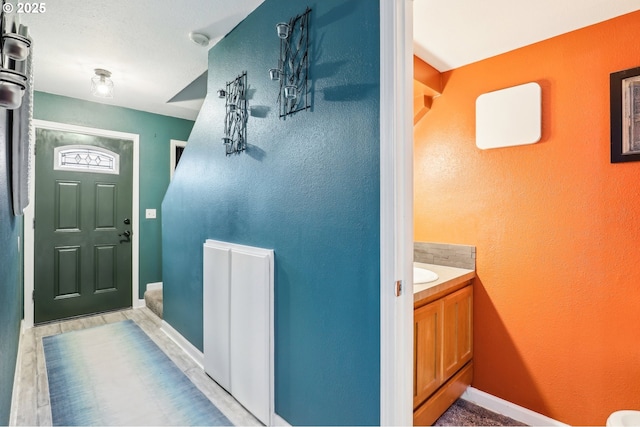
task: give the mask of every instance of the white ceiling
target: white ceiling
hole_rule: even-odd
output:
[[[46,12],[41,14],[20,14],[21,23],[28,26],[34,43],[34,77],[36,90],[194,120],[202,104],[202,100],[166,103],[207,70],[207,48],[193,43],[188,36],[191,31],[200,32],[210,36],[210,47],[230,31],[264,0],[51,0],[46,2]],[[89,91],[91,78],[96,67],[111,71],[115,94],[113,99],[103,100],[93,97]],[[15,5],[17,0],[9,0]]]
[[[53,0],[46,2],[46,13],[20,15],[21,22],[29,27],[34,43],[35,90],[194,120],[203,100],[167,102],[201,76],[207,69],[207,48],[193,43],[187,36],[192,31],[205,33],[212,39],[209,48],[238,24],[264,0]],[[640,9],[640,0],[414,0],[415,53],[441,71],[448,70],[626,13]],[[115,97],[109,101],[96,98],[89,93],[90,81],[96,67],[111,70],[115,88]],[[7,0],[15,5],[19,0]]]
[[[414,0],[414,51],[416,55],[440,71],[446,71],[565,33],[619,16],[640,9],[640,0],[463,0]]]

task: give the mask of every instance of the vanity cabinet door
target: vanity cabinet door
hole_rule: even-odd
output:
[[[473,346],[473,333],[472,298],[473,294],[472,290],[472,286],[468,286],[447,296],[443,300],[443,350],[442,354],[443,360],[444,378],[448,378],[452,376],[472,358]]]
[[[442,314],[443,312],[442,299],[418,308],[414,312],[414,409],[427,399],[443,382],[443,376],[441,359],[442,343]]]

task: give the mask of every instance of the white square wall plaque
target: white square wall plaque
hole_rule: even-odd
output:
[[[485,149],[532,144],[538,142],[541,138],[541,88],[538,83],[533,82],[483,94],[476,99],[476,144],[478,148]]]

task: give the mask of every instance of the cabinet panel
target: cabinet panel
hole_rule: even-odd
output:
[[[437,301],[415,310],[414,315],[414,409],[418,406],[441,385],[443,376],[442,371],[441,355],[442,339],[442,301]]]
[[[233,250],[231,258],[230,342],[230,353],[231,361],[230,368],[231,394],[257,418],[265,424],[269,426],[270,382],[270,317],[270,284],[271,278],[270,253],[249,253]]]
[[[461,396],[472,382],[473,374],[473,362],[469,362],[465,366],[434,393],[427,401],[414,411],[413,426],[429,426],[434,425],[435,421]]]
[[[231,272],[231,248],[208,242],[204,245],[203,254],[203,333],[204,369],[206,373],[228,392],[231,393],[230,364],[230,328]]]
[[[448,378],[454,374],[468,362],[472,357],[473,338],[472,291],[472,287],[468,286],[444,298],[443,303],[443,362],[444,378]]]

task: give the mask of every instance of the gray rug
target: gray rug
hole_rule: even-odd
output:
[[[230,421],[210,402],[144,332],[131,319],[120,322],[43,338],[43,342],[49,387],[53,425],[100,425],[105,426],[138,425],[231,425]]]
[[[493,412],[462,399],[458,399],[434,424],[436,426],[524,426],[526,425],[503,415]]]

